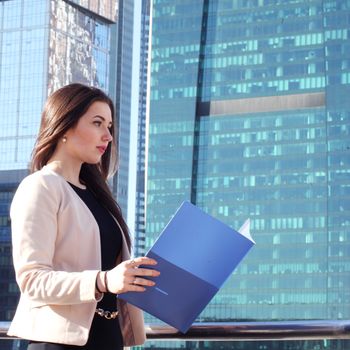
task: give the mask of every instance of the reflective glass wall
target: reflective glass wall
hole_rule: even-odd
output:
[[[62,0],[51,2],[49,41],[49,49],[48,86],[49,94],[61,86],[73,82],[78,82],[99,87],[108,92],[109,77],[110,41],[110,24],[93,15],[89,16],[84,12]]]
[[[66,1],[68,2],[78,4],[78,5],[87,9],[95,13],[112,21],[116,21],[117,17],[117,14],[118,2],[114,0],[69,0],[71,1]]]
[[[47,35],[49,23],[49,2],[39,0],[28,0],[28,6],[23,6],[23,2],[18,0],[0,2],[0,43],[1,47],[0,82],[0,103],[1,107],[0,118],[1,123],[0,136],[0,170],[26,168],[30,153],[38,127],[39,118],[46,92],[43,88],[43,84],[46,80],[47,58],[45,54],[48,49]]]
[[[0,101],[1,107],[0,118],[2,126],[0,133],[0,170],[17,169],[26,168],[38,129],[42,107],[47,95],[61,86],[73,82],[80,82],[96,86],[108,91],[110,32],[110,23],[102,20],[91,14],[84,13],[62,0],[49,1],[41,0],[28,0],[24,2],[19,0],[0,1],[0,40],[1,50],[0,61]]]
[[[146,243],[149,247],[183,200],[190,200],[211,214],[237,229],[249,217],[252,223],[252,234],[257,244],[197,321],[307,319],[348,319],[350,315],[350,261],[349,256],[350,212],[350,116],[349,112],[350,72],[350,1],[343,0],[309,1],[286,0],[214,1],[179,1],[153,0],[151,97],[148,160]]]

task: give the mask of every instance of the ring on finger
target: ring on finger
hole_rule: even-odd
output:
[[[135,277],[132,283],[132,284],[136,285],[137,278]]]
[[[135,259],[132,259],[131,261],[131,265],[135,265],[136,264]]]

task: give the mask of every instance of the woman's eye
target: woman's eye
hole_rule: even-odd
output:
[[[99,126],[103,123],[100,121],[94,121],[94,125]]]

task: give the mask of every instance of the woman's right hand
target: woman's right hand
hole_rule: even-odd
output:
[[[115,294],[119,294],[132,291],[135,292],[141,292],[145,291],[147,286],[154,286],[155,282],[150,280],[144,277],[156,277],[160,275],[160,272],[156,270],[144,267],[144,265],[148,265],[153,266],[157,264],[156,260],[146,257],[139,257],[134,259],[125,261],[119,264],[111,270],[104,272],[107,275],[104,278],[105,289],[110,292]],[[142,267],[138,266],[142,265]]]

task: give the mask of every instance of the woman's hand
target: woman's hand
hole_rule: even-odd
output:
[[[156,260],[145,257],[140,257],[134,259],[125,261],[119,264],[111,270],[104,272],[106,275],[104,279],[105,284],[105,289],[110,292],[115,294],[119,294],[131,291],[136,292],[141,292],[145,291],[147,286],[154,286],[156,283],[143,277],[156,277],[161,274],[157,270],[141,267],[138,266],[143,265],[148,265],[153,266],[157,264]]]

